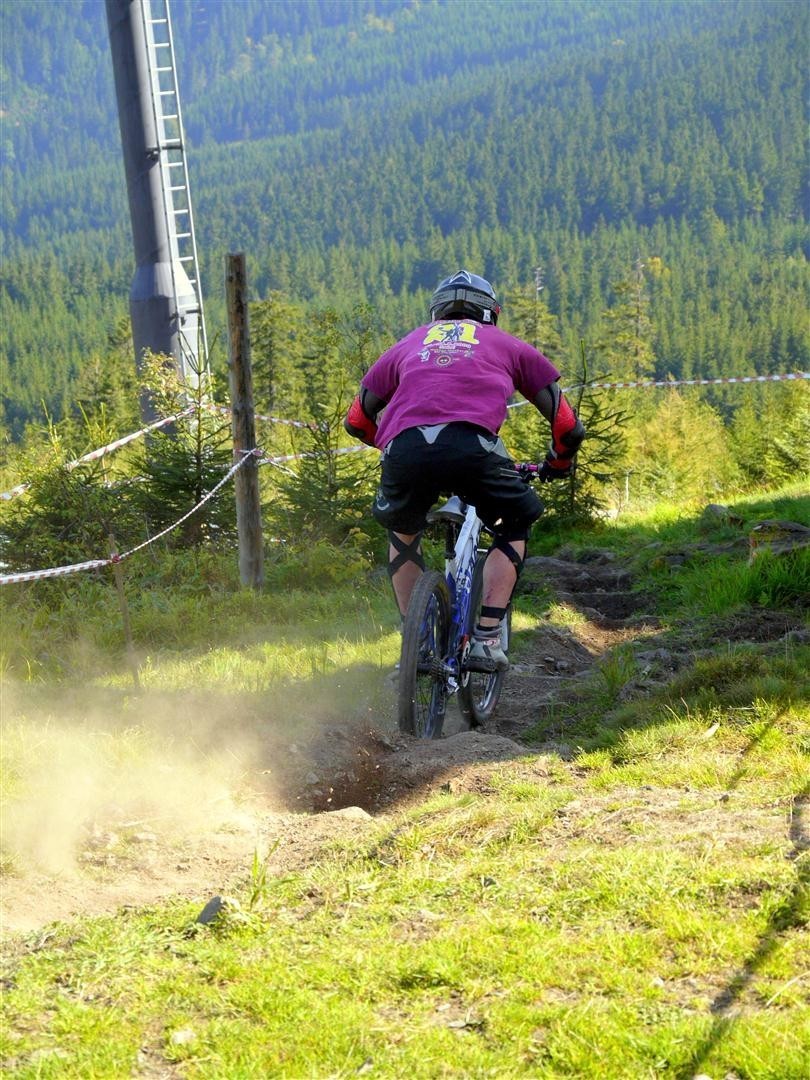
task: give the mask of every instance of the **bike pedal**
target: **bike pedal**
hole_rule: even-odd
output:
[[[494,660],[478,659],[473,659],[466,662],[464,666],[464,672],[480,674],[493,674],[497,671],[497,666]]]

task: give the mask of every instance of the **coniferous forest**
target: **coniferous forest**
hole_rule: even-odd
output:
[[[807,249],[806,56],[809,8],[789,0],[500,0],[496,3],[459,0],[172,0],[171,7],[213,365],[224,365],[224,255],[246,251],[253,298],[260,404],[307,416],[313,392],[323,394],[322,357],[350,355],[345,385],[386,345],[425,317],[427,297],[439,278],[463,265],[492,279],[505,305],[502,326],[530,338],[574,374],[584,345],[594,373],[613,377],[707,377],[791,372],[810,368]],[[6,438],[18,443],[29,425],[71,416],[101,400],[122,425],[137,417],[127,319],[133,255],[103,0],[18,1],[2,5],[2,396]],[[800,387],[704,391],[699,400],[744,442],[770,410],[784,417]],[[322,347],[324,319],[362,336],[362,348]]]
[[[134,256],[104,0],[0,0],[0,682],[0,1059],[17,1077],[530,1077],[809,1080],[807,894],[810,844],[810,377],[807,109],[810,4],[805,0],[170,0],[213,379],[184,379],[171,359],[144,350],[136,365],[128,311]],[[462,266],[491,280],[504,307],[498,325],[536,344],[553,362],[587,432],[569,476],[536,486],[544,504],[508,608],[494,607],[522,534],[503,525],[489,573],[466,528],[453,556],[450,526],[428,527],[419,543],[392,546],[442,572],[419,577],[404,620],[392,595],[390,537],[370,514],[381,456],[350,437],[342,422],[362,374],[391,343],[426,320],[434,286]],[[515,461],[544,461],[550,425],[516,393],[501,434]],[[249,322],[256,420],[241,402],[227,335]],[[472,673],[471,642],[494,613],[510,670]],[[250,302],[226,305],[226,262],[245,254]],[[165,425],[146,433],[140,407]],[[432,724],[413,723],[420,698]]]

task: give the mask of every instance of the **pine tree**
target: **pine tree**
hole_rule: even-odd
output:
[[[109,550],[108,536],[113,532],[120,543],[136,542],[141,536],[141,517],[133,503],[133,480],[119,470],[111,479],[104,458],[75,468],[72,463],[80,453],[75,438],[79,427],[72,421],[64,421],[59,424],[49,423],[44,437],[20,453],[19,468],[29,486],[25,493],[1,505],[3,544],[3,561],[12,570],[37,570],[107,557]]]
[[[771,483],[788,480],[807,479],[810,474],[810,386],[805,382],[783,388],[781,405],[771,410],[773,418],[766,428],[769,443],[764,450],[766,479]]]
[[[602,377],[591,372],[591,365],[584,342],[580,342],[580,365],[578,383],[567,395],[586,431],[586,436],[578,453],[574,470],[567,481],[548,484],[544,490],[549,492],[548,503],[561,516],[570,521],[591,520],[604,510],[610,489],[626,453],[626,427],[629,416],[620,408],[613,407],[611,398],[592,384],[602,381]]]
[[[633,278],[613,283],[612,288],[617,301],[615,305],[603,312],[606,328],[604,336],[599,344],[601,358],[609,369],[614,380],[621,381],[641,380],[650,378],[654,375],[655,361],[651,340],[651,324],[649,314],[649,303],[644,275],[644,263],[637,257]]]
[[[191,408],[191,414],[151,435],[139,458],[139,471],[144,481],[134,487],[134,500],[143,513],[151,534],[162,531],[196,507],[223,477],[233,462],[229,422],[209,408],[211,387],[203,379],[195,386],[183,381],[173,365],[166,357],[146,352],[142,366],[143,384],[160,417],[169,417]],[[181,527],[167,536],[165,542],[168,547],[198,546],[207,542],[232,541],[236,534],[235,504],[232,491],[223,490],[188,518]]]
[[[671,389],[657,405],[652,416],[633,430],[634,447],[632,484],[636,496],[677,501],[703,500],[711,501],[734,484],[738,477],[736,465],[729,451],[727,432],[717,411],[694,393],[683,394]]]
[[[377,354],[371,308],[360,304],[343,317],[335,309],[325,309],[313,315],[308,324],[309,336],[302,356],[307,388],[307,398],[302,416],[310,426],[291,430],[290,441],[298,460],[272,471],[273,499],[266,506],[273,533],[287,539],[327,540],[334,543],[342,543],[358,529],[359,523],[369,524],[369,511],[378,468],[378,458],[375,452],[365,452],[345,435],[343,420],[361,377]]]
[[[273,291],[265,299],[250,306],[251,348],[255,402],[257,411],[295,418],[303,407],[306,397],[303,363],[303,352],[306,347],[305,330],[307,323],[306,311],[303,305],[294,303],[280,292]]]
[[[542,267],[538,266],[535,270],[534,285],[520,289],[508,295],[505,303],[501,323],[509,332],[533,345],[556,365],[560,355],[562,346],[557,317],[550,310],[544,296],[544,276]]]

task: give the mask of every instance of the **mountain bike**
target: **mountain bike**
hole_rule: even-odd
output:
[[[420,738],[437,738],[441,736],[448,700],[457,694],[461,712],[471,728],[479,727],[493,715],[500,697],[506,671],[474,672],[465,668],[472,635],[482,603],[484,566],[487,553],[480,545],[481,537],[487,530],[473,507],[453,494],[446,503],[428,515],[428,523],[443,526],[445,545],[445,571],[426,570],[416,582],[403,625],[398,690],[398,722],[400,730]],[[500,625],[502,648],[507,652],[511,629],[511,604]],[[536,477],[541,467],[534,464],[516,464],[517,471],[527,482]]]

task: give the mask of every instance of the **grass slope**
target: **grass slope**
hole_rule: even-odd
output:
[[[664,670],[648,670],[631,640],[606,655],[527,732],[530,753],[494,764],[483,759],[329,843],[313,861],[290,870],[275,847],[261,848],[213,923],[198,924],[199,898],[52,926],[34,935],[10,935],[4,948],[2,1056],[12,1076],[384,1077],[736,1077],[740,1080],[806,1080],[810,1058],[810,948],[806,931],[810,869],[810,645],[801,626],[808,560],[799,556],[748,567],[736,525],[710,524],[699,534],[697,517],[682,512],[606,528],[595,540],[632,562],[638,587],[655,597]],[[777,501],[755,500],[733,507],[747,522],[775,515],[807,521],[807,500],[795,489]],[[193,648],[155,653],[153,668],[178,695],[193,666]],[[207,661],[206,686],[241,696],[269,694],[247,670],[229,680]],[[335,690],[345,674],[327,672],[314,661],[309,696]],[[66,692],[52,684],[38,687],[40,705]],[[524,627],[538,618],[536,598],[522,617]]]

